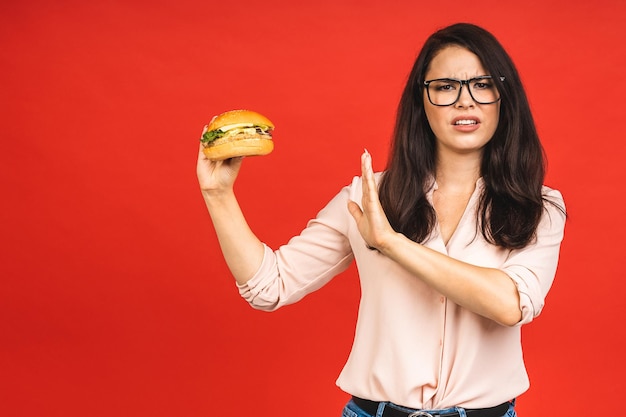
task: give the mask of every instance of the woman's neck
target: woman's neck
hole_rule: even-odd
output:
[[[480,176],[481,157],[477,154],[469,155],[449,155],[445,157],[440,156],[437,160],[436,175],[437,186],[441,193],[444,191],[451,194],[463,194],[470,193],[474,190],[476,183]]]

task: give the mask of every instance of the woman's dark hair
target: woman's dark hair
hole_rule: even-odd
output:
[[[478,206],[478,224],[485,239],[491,243],[509,249],[522,248],[533,241],[544,207],[542,189],[545,173],[544,151],[538,137],[526,95],[517,71],[511,59],[496,38],[486,30],[471,24],[459,23],[437,31],[428,38],[415,62],[400,100],[388,164],[380,184],[380,200],[392,227],[416,242],[422,242],[429,236],[436,223],[436,213],[426,197],[435,175],[436,150],[435,139],[424,110],[424,78],[430,64],[437,53],[449,46],[460,46],[477,55],[488,74],[492,75],[501,97],[500,119],[493,137],[484,148],[481,171],[485,187]]]

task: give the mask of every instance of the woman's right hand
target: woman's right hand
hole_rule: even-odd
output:
[[[220,194],[224,192],[232,191],[234,183],[240,169],[243,157],[233,158],[221,161],[214,161],[210,160],[204,155],[202,142],[200,142],[197,165],[197,175],[200,187],[202,191],[205,195]],[[202,133],[203,135],[206,131],[206,125]]]

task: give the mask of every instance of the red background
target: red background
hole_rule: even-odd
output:
[[[623,388],[624,300],[624,131],[625,6],[619,1],[602,0],[445,2],[341,0],[307,2],[267,1],[29,1],[3,1],[0,16],[0,116],[2,123],[0,233],[0,414],[8,416],[281,416],[286,415],[337,416],[348,397],[333,385],[351,346],[359,288],[354,267],[300,303],[271,314],[254,311],[241,299],[224,264],[194,176],[197,142],[203,125],[216,113],[233,108],[251,108],[266,114],[276,125],[274,154],[246,160],[237,184],[238,197],[254,231],[270,245],[277,246],[296,233],[359,169],[359,156],[365,146],[372,153],[377,170],[384,167],[397,101],[413,60],[428,34],[455,21],[472,21],[493,32],[512,55],[522,75],[549,159],[548,184],[563,191],[570,214],[557,278],[542,317],[524,328],[525,355],[533,387],[518,400],[521,416],[561,416],[618,405]]]

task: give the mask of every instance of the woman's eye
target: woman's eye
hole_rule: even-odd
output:
[[[450,91],[455,90],[455,86],[452,84],[443,84],[443,83],[437,86],[437,90],[442,91]]]
[[[477,82],[475,83],[474,84],[474,88],[477,89],[488,89],[492,87],[492,86],[490,83],[486,82]]]

